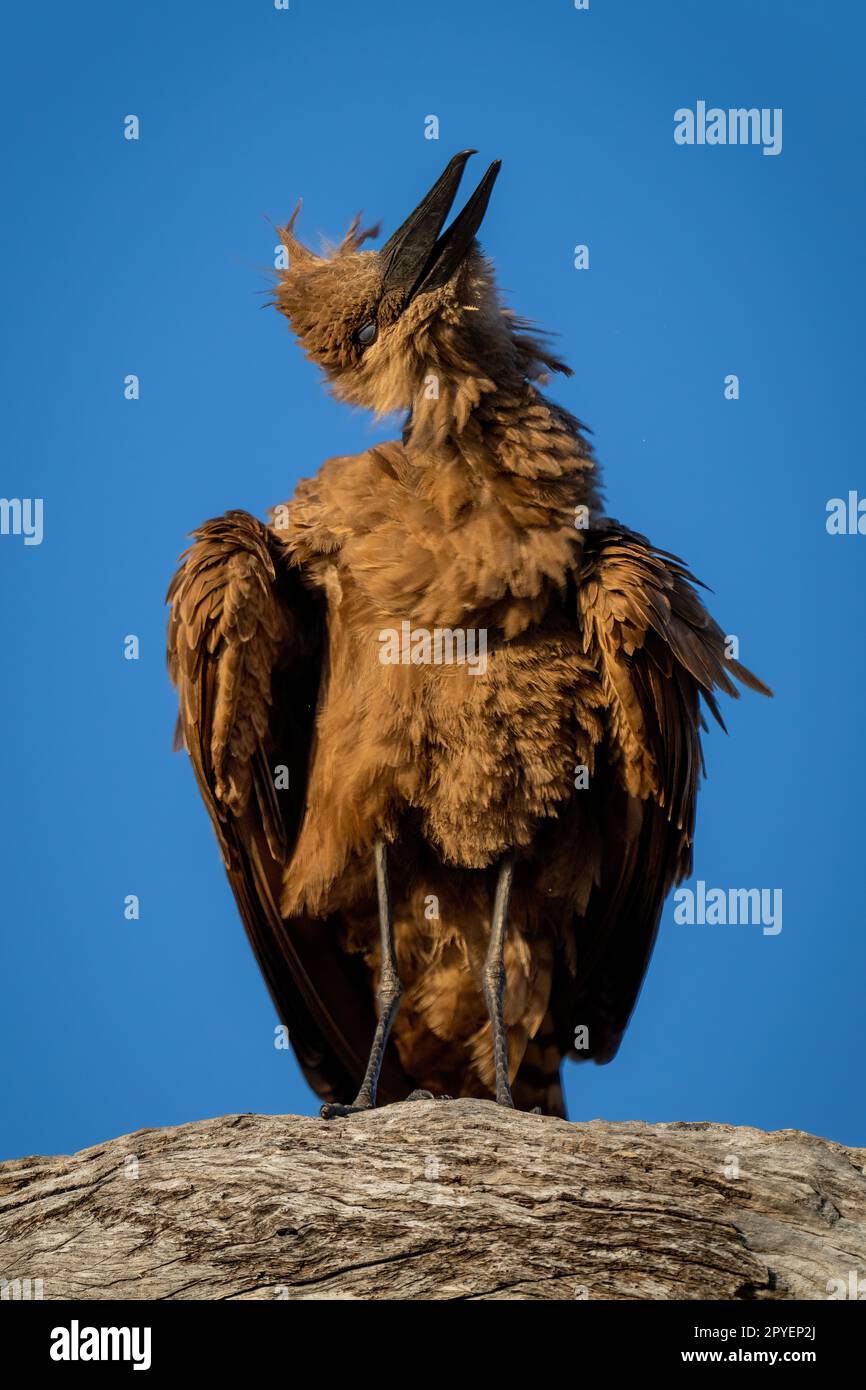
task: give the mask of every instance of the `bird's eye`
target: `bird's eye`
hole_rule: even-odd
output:
[[[377,326],[375,322],[369,322],[361,327],[356,334],[356,339],[359,344],[365,347],[371,345],[375,340],[377,336]]]

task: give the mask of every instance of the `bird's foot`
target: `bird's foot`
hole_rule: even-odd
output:
[[[407,1096],[407,1101],[431,1100],[449,1100],[453,1099],[450,1095],[436,1095],[430,1091],[425,1089],[416,1089]]]
[[[345,1117],[360,1113],[364,1113],[376,1108],[372,1103],[357,1103],[349,1105],[337,1103],[324,1103],[320,1109],[320,1117],[326,1120]]]

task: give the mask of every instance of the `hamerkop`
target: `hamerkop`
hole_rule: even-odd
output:
[[[294,235],[298,208],[280,235],[287,254],[274,302],[338,399],[383,414],[404,412],[403,438],[325,462],[265,524],[238,510],[200,526],[170,586],[169,667],[180,701],[179,736],[189,753],[253,950],[306,1077],[331,1118],[412,1095],[492,1097],[502,1103],[563,1115],[562,1058],[608,1062],[616,1053],[645,974],[667,892],[689,873],[701,755],[702,700],[721,723],[714,692],[738,695],[735,680],[767,694],[766,687],[730,655],[682,562],[603,513],[598,468],[579,421],[538,389],[550,371],[569,372],[539,333],[504,306],[476,238],[500,165],[492,164],[460,213],[443,232],[469,152],[463,151],[379,252],[361,248],[379,230],[354,223],[335,252],[315,255]]]

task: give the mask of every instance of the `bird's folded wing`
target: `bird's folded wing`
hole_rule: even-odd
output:
[[[703,769],[700,733],[704,726],[702,699],[723,728],[715,692],[738,697],[737,681],[769,696],[769,689],[739,662],[727,657],[724,634],[704,608],[694,586],[698,583],[677,557],[655,550],[645,538],[613,524],[607,529],[588,533],[577,591],[578,616],[585,649],[599,673],[604,693],[605,740],[593,776],[601,835],[597,879],[583,920],[576,925],[577,969],[561,989],[557,1013],[562,1040],[573,1043],[575,1026],[587,1023],[590,1047],[573,1055],[605,1062],[614,1055],[637,998],[653,946],[664,901],[671,887],[689,874],[698,782]]]
[[[282,872],[292,850],[305,803],[307,775],[321,673],[322,615],[297,573],[284,564],[275,535],[248,513],[233,511],[198,528],[169,589],[168,665],[179,696],[178,742],[187,748],[201,793],[216,832],[229,880],[260,968],[308,1081],[322,1098],[350,1100],[357,1088],[375,1022],[368,986],[351,972],[357,963],[341,954],[331,925],[299,918],[285,923],[278,912]]]

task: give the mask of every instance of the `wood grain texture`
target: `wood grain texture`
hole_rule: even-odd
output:
[[[44,1299],[755,1299],[828,1298],[828,1280],[866,1276],[866,1152],[792,1130],[771,1133],[716,1124],[569,1123],[466,1100],[406,1102],[330,1124],[314,1118],[239,1115],[127,1135],[69,1157],[31,1157],[0,1164],[0,1273],[5,1280],[42,1279]]]

